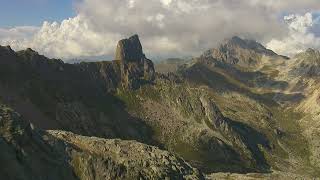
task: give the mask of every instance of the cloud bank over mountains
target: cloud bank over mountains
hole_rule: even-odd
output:
[[[163,57],[176,56],[197,55],[204,50],[214,46],[224,39],[236,35],[261,41],[276,52],[291,55],[309,47],[320,48],[319,16],[315,13],[320,7],[319,0],[307,0],[303,1],[297,0],[268,0],[264,1],[256,0],[107,0],[82,0],[76,3],[77,16],[65,20],[61,22],[44,22],[41,27],[16,27],[9,29],[0,29],[0,45],[11,45],[14,49],[18,50],[30,47],[50,57],[69,59],[82,57],[103,56],[113,56],[116,41],[120,39],[136,33],[140,34],[146,55],[153,57]]]
[[[268,44],[267,42],[267,47],[281,54],[292,56],[293,55],[299,53],[303,51],[307,48],[311,48],[318,49],[320,48],[320,34],[317,34],[318,29],[312,28],[320,25],[319,18],[314,18],[311,13],[307,13],[304,15],[293,14],[284,17],[284,20],[288,25],[289,30],[288,35],[280,39],[272,39]]]

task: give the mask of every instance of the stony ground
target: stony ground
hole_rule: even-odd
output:
[[[0,144],[2,151],[0,157],[6,164],[1,164],[0,177],[8,179],[82,179],[140,179],[204,179],[203,175],[196,169],[192,167],[182,159],[173,154],[153,146],[149,146],[135,141],[126,141],[118,139],[105,139],[93,137],[86,137],[63,131],[38,131],[18,114],[8,107],[0,105]]]

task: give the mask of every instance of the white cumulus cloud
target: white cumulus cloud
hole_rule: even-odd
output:
[[[60,23],[56,22],[50,23],[45,21],[41,27],[32,27],[5,29],[0,29],[1,38],[0,43],[5,45],[6,44],[11,45],[13,49],[19,50],[30,47],[50,57],[72,58],[90,56],[101,56],[113,53],[112,49],[114,48],[114,42],[121,37],[120,35],[115,33],[111,34],[108,32],[102,32],[98,33],[91,29],[86,19],[79,15],[75,17],[65,20]]]
[[[281,39],[272,39],[268,44],[267,42],[267,47],[277,52],[278,53],[286,55],[291,56],[306,50],[308,48],[312,48],[319,49],[320,47],[320,37],[316,36],[316,34],[311,31],[312,27],[316,25],[318,22],[317,18],[313,18],[313,16],[311,13],[307,13],[303,15],[296,14],[292,14],[284,17],[284,20],[287,24],[289,29],[288,34],[288,35]]]
[[[191,55],[197,55],[206,49],[213,47],[223,39],[236,35],[254,39],[264,42],[268,42],[273,39],[268,45],[280,52],[276,47],[282,47],[281,42],[285,42],[294,32],[306,40],[316,38],[316,33],[309,33],[310,26],[315,27],[304,20],[296,20],[298,16],[287,17],[287,24],[280,20],[279,16],[285,12],[305,13],[320,9],[319,0],[267,0],[263,1],[257,0],[107,0],[80,0],[76,5],[76,16],[60,22],[44,22],[41,27],[17,27],[10,29],[0,29],[0,45],[10,45],[17,50],[30,47],[47,56],[66,59],[82,57],[105,56],[112,57],[118,40],[136,33],[140,35],[145,52],[148,57],[169,57]],[[306,41],[303,45],[311,45]],[[306,24],[299,24],[302,21]],[[289,24],[289,28],[285,25]]]

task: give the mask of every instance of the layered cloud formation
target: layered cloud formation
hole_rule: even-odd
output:
[[[310,13],[320,9],[320,4],[318,0],[307,0],[303,1],[297,0],[267,0],[263,1],[257,0],[107,0],[82,0],[76,4],[77,16],[60,22],[44,22],[41,27],[17,27],[10,29],[0,29],[0,45],[10,45],[17,50],[30,47],[50,57],[55,57],[67,59],[83,57],[106,56],[112,57],[116,42],[118,40],[136,33],[140,34],[146,55],[154,57],[165,57],[174,56],[197,55],[206,49],[213,47],[223,39],[237,35],[262,41],[275,51],[289,55],[309,47],[320,48],[318,37],[320,33],[317,17]],[[293,14],[285,16],[285,21],[281,20],[284,13]],[[306,14],[301,16],[297,14]]]

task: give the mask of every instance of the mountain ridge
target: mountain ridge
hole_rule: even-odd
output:
[[[0,47],[0,101],[14,109],[25,119],[32,123],[31,132],[42,132],[38,139],[49,143],[51,147],[70,160],[63,161],[70,175],[80,179],[107,178],[127,178],[144,177],[148,179],[162,179],[166,177],[173,179],[204,179],[204,174],[210,174],[206,178],[223,177],[223,173],[258,173],[263,177],[284,177],[288,174],[292,177],[317,177],[316,161],[308,160],[317,158],[317,148],[309,142],[318,143],[305,132],[308,124],[304,114],[296,108],[309,97],[306,92],[294,93],[289,90],[295,83],[281,77],[287,73],[280,70],[296,59],[287,59],[268,50],[255,41],[233,38],[205,56],[196,58],[167,73],[156,72],[152,61],[145,57],[138,35],[120,40],[117,46],[114,61],[92,62],[85,62],[74,64],[67,64],[60,60],[47,58],[30,49],[17,52],[8,47]],[[64,151],[65,146],[61,146],[59,142],[65,143],[70,151]],[[1,137],[12,136],[6,132]],[[9,127],[4,123],[2,129]],[[167,157],[174,166],[166,161]],[[312,132],[316,133],[318,129],[314,128]],[[144,157],[141,151],[147,152]],[[15,158],[9,161],[17,162]],[[31,138],[32,143],[37,140]],[[314,92],[311,87],[309,92]]]
[[[20,115],[4,105],[0,105],[1,124],[0,127],[0,146],[2,150],[0,157],[6,165],[1,165],[0,174],[2,178],[11,179],[93,179],[127,179],[136,178],[159,179],[163,178],[184,179],[204,179],[203,175],[180,158],[160,149],[133,141],[125,141],[117,139],[109,140],[76,135],[69,132],[57,131],[40,131],[26,121],[22,119]]]
[[[281,56],[270,50],[265,47],[259,43],[253,40],[244,40],[236,36],[227,39],[216,48],[211,49],[204,52],[200,57],[200,59],[205,60],[215,60],[224,63],[232,65],[237,65],[241,67],[248,68],[254,68],[258,66],[262,63],[261,60],[263,57],[276,58],[281,58],[288,59],[287,57]]]

